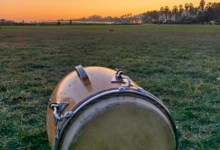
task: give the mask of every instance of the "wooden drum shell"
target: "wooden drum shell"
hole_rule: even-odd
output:
[[[126,88],[126,82],[111,82],[113,78],[116,74],[117,71],[102,67],[86,67],[85,70],[89,78],[85,80],[79,77],[78,71],[73,71],[60,81],[61,82],[57,85],[52,94],[49,103],[54,102],[58,104],[63,103],[68,103],[67,107],[62,111],[61,115],[65,115],[65,112],[72,111],[77,108],[83,103],[91,99],[96,99],[95,96],[100,95],[104,93],[108,93],[111,96],[111,92],[107,91],[112,91],[112,94],[117,93],[122,94],[122,96],[124,92],[125,95],[131,93],[130,95],[139,95],[138,97],[145,99],[145,97],[157,105],[156,107],[160,107],[162,113],[164,113],[170,123],[169,124],[170,128],[172,128],[176,144],[175,147],[177,150],[178,145],[175,125],[168,111],[161,101],[155,97],[151,94],[145,91],[141,88],[134,82],[130,80],[131,87]],[[61,121],[57,121],[54,116],[52,109],[48,107],[47,118],[47,130],[50,144],[53,149],[59,149],[60,144],[60,140],[65,139],[64,134],[57,132],[64,131],[67,126],[72,122],[73,118],[65,119]],[[123,87],[126,89],[121,90]]]

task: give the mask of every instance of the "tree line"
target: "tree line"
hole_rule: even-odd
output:
[[[77,24],[131,24],[155,23],[162,24],[160,23],[167,24],[198,24],[202,23],[203,24],[220,24],[220,2],[216,2],[212,3],[210,2],[206,4],[205,0],[201,0],[198,6],[197,7],[192,4],[194,3],[187,3],[183,5],[181,4],[178,6],[174,6],[171,8],[168,6],[161,7],[160,10],[157,10],[149,11],[136,15],[132,15],[131,13],[125,14],[119,17],[115,17],[109,16],[103,17],[99,15],[93,15],[88,17],[84,17],[79,19],[71,19],[67,20],[63,19],[60,19],[56,21],[44,22],[37,22],[39,23],[33,22],[32,23],[20,22],[8,21],[4,19],[0,19],[0,25],[11,25],[15,24],[22,25],[29,25],[33,24],[33,25],[37,24],[42,25],[53,25],[70,24],[68,25]]]
[[[198,7],[193,7],[195,6],[191,3],[187,3],[183,5],[181,4],[178,6],[173,6],[173,8],[171,10],[168,6],[162,7],[161,7],[159,11],[148,11],[142,14],[142,21],[145,23],[212,23],[210,22],[220,23],[220,3],[212,3],[210,2],[206,4],[204,0],[201,0]]]
[[[220,24],[220,3],[212,3],[210,2],[206,4],[205,0],[201,0],[198,6],[196,7],[191,3],[187,3],[183,5],[181,4],[178,6],[174,6],[171,8],[168,6],[161,7],[159,11],[158,10],[148,11],[138,15],[132,15],[131,13],[123,15],[120,17],[110,17],[112,16],[103,17],[98,15],[94,15],[86,18],[81,18],[77,20],[82,21],[87,21],[108,22],[112,22],[120,24],[150,23],[168,23],[166,24],[173,23],[189,24],[192,23],[211,23]]]

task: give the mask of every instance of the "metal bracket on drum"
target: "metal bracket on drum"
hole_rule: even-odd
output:
[[[53,114],[56,120],[58,121],[62,121],[63,118],[67,118],[71,116],[73,113],[72,111],[68,111],[63,114],[65,115],[61,115],[61,114],[63,111],[68,105],[68,103],[58,103],[60,104],[53,102],[52,101],[49,105],[49,107],[53,110]]]
[[[131,87],[132,86],[130,78],[128,76],[124,75],[124,72],[120,69],[116,69],[116,73],[112,78],[111,83],[123,83],[127,85],[121,85],[119,88],[119,90],[125,90]]]
[[[124,72],[120,69],[116,69],[116,73],[115,74],[112,78],[111,83],[126,83],[126,82],[123,77],[124,76]]]
[[[88,75],[82,66],[83,65],[79,65],[75,67],[76,71],[78,75],[81,80],[82,82],[83,80],[84,85],[89,85],[90,83],[90,81]]]
[[[126,85],[121,85],[119,88],[120,91],[123,91],[131,88],[131,87],[137,90],[142,93],[147,93],[143,88],[134,86],[133,87],[131,79],[127,76],[123,74],[125,73],[120,69],[116,69],[116,73],[112,78],[111,83],[126,83]]]

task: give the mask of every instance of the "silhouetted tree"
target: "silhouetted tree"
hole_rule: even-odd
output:
[[[168,20],[169,8],[169,6],[165,6],[164,10],[166,18],[166,20]]]
[[[208,21],[212,21],[214,18],[214,11],[212,5],[212,3],[210,2],[206,5],[205,10],[206,8],[206,13],[208,17]]]
[[[172,12],[174,16],[174,17],[175,22],[177,18],[178,8],[177,6],[173,6]]]
[[[70,18],[69,23],[71,26],[72,24],[72,20]]]
[[[190,4],[186,3],[185,6],[184,6],[186,11],[188,11],[189,5]]]
[[[158,20],[159,18],[159,13],[155,10],[150,12],[149,11],[149,15],[150,17],[152,22],[154,22]]]
[[[193,7],[195,6],[191,3],[189,3],[189,12],[191,19],[194,19],[197,13],[197,9]]]
[[[149,11],[142,14],[142,21],[145,23],[150,23],[151,21],[149,15]]]
[[[213,19],[220,24],[220,3],[214,3],[212,4],[213,14]]]
[[[194,9],[194,5],[191,3],[189,3],[189,10],[193,10]]]
[[[181,3],[179,6],[179,12],[182,13],[184,11],[183,6]]]
[[[163,14],[164,12],[164,7],[161,7],[160,9],[160,13]]]
[[[200,7],[202,10],[203,12],[205,4],[205,0],[201,0],[200,3]]]

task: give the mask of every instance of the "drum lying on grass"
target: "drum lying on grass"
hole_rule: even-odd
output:
[[[66,76],[57,86],[51,96],[48,108],[47,119],[47,128],[50,144],[53,149],[61,149],[65,150],[69,149],[78,150],[148,150],[173,150],[178,149],[178,144],[176,130],[174,123],[167,109],[158,98],[141,88],[126,76],[125,76],[121,70],[116,71],[102,67],[87,67],[77,66],[75,71]]]

